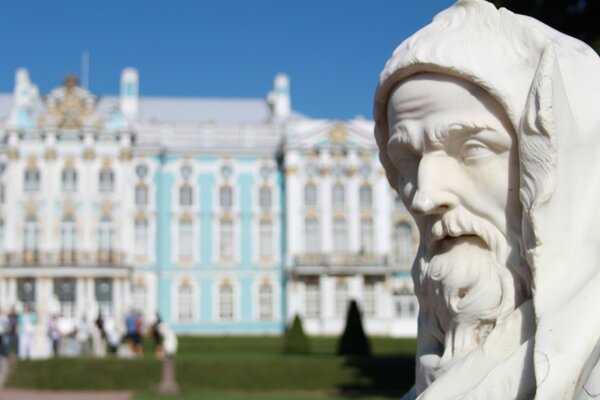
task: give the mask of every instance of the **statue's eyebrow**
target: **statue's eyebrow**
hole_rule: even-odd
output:
[[[455,121],[451,123],[439,125],[427,130],[426,133],[427,142],[431,144],[441,144],[451,135],[459,134],[464,135],[474,134],[483,130],[496,130],[493,128],[486,124],[482,124],[472,121]]]

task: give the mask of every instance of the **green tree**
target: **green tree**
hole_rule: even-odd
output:
[[[600,1],[596,0],[489,0],[498,7],[504,7],[516,13],[531,16],[564,33],[577,38],[587,43],[600,53]]]
[[[362,323],[361,316],[357,302],[352,299],[348,310],[345,329],[338,343],[338,349],[337,351],[339,355],[351,355],[368,356],[371,354],[371,350],[369,340],[364,331]]]
[[[297,314],[293,321],[291,328],[287,329],[284,337],[284,341],[283,350],[284,354],[310,354],[310,345],[307,337],[303,329],[301,318]]]

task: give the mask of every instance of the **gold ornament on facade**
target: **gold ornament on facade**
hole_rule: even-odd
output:
[[[109,158],[106,158],[102,160],[102,164],[101,168],[104,169],[110,169],[111,167],[112,162],[111,161]]]
[[[9,150],[8,148],[7,155],[9,160],[17,160],[19,157],[19,153],[17,149],[15,148],[10,148]]]
[[[294,166],[295,167],[286,167],[285,170],[285,175],[288,176],[292,176],[297,174],[298,172],[298,168]]]
[[[323,176],[327,175],[331,172],[331,168],[326,166],[324,166],[319,169],[319,174]]]
[[[96,112],[97,98],[88,91],[78,86],[79,82],[77,76],[70,75],[65,78],[64,86],[53,90],[46,99],[46,103],[47,113],[40,118],[40,126],[55,125],[63,129],[80,129],[85,126],[102,127],[102,121]]]
[[[329,133],[329,138],[333,143],[338,144],[342,144],[346,141],[347,137],[347,133],[346,131],[340,123],[336,123],[332,130]]]
[[[64,168],[67,169],[71,169],[75,167],[75,160],[71,157],[70,157],[66,159],[64,163]]]
[[[352,176],[356,174],[358,170],[355,166],[351,166],[346,169],[346,173],[348,176]]]
[[[132,153],[130,149],[122,149],[119,157],[121,161],[130,161],[132,158]]]
[[[26,164],[27,168],[32,168],[37,166],[37,160],[35,156],[29,156],[27,159]]]
[[[70,201],[69,201],[65,203],[63,209],[63,213],[65,217],[73,217],[75,214],[76,208],[74,203]]]
[[[54,161],[56,158],[57,157],[56,150],[52,148],[48,149],[47,149],[44,155],[44,159],[47,161]]]
[[[101,215],[105,216],[109,216],[112,212],[113,211],[113,207],[111,203],[107,201],[105,201],[101,203],[100,210]]]
[[[29,217],[35,217],[37,213],[37,206],[35,203],[31,202],[25,206],[25,214]]]
[[[95,158],[95,154],[93,149],[91,148],[86,148],[83,153],[83,159],[86,161],[91,161]]]

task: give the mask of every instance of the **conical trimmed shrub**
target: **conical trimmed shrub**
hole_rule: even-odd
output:
[[[308,338],[304,332],[301,319],[297,314],[293,321],[291,328],[286,331],[284,338],[284,343],[283,350],[284,354],[310,354],[310,346]]]
[[[349,306],[347,316],[345,329],[338,343],[338,347],[337,351],[339,355],[346,355],[369,356],[371,353],[371,349],[369,340],[364,331],[362,323],[361,316],[357,302],[353,299]]]

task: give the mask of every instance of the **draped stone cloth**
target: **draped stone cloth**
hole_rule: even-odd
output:
[[[391,185],[397,188],[398,174],[385,150],[388,139],[386,112],[390,91],[400,82],[413,75],[424,72],[444,74],[470,81],[484,89],[502,105],[516,133],[519,151],[520,199],[523,207],[522,224],[523,254],[533,277],[532,298],[494,329],[487,339],[462,362],[446,371],[428,388],[415,388],[406,398],[426,398],[430,389],[443,394],[432,398],[487,398],[590,399],[600,395],[600,267],[600,59],[590,47],[531,18],[500,9],[483,0],[462,0],[435,17],[434,21],[405,41],[397,48],[381,73],[374,103],[375,133],[380,150],[380,157]],[[495,357],[498,367],[475,383],[468,376],[477,372],[477,364]],[[518,380],[526,373],[531,379],[534,390],[506,389],[498,386],[519,384]],[[480,389],[487,378],[495,383],[497,394]],[[522,333],[516,343],[506,343],[510,331],[517,329]],[[419,323],[419,337],[428,328]],[[459,391],[462,379],[468,383]]]

